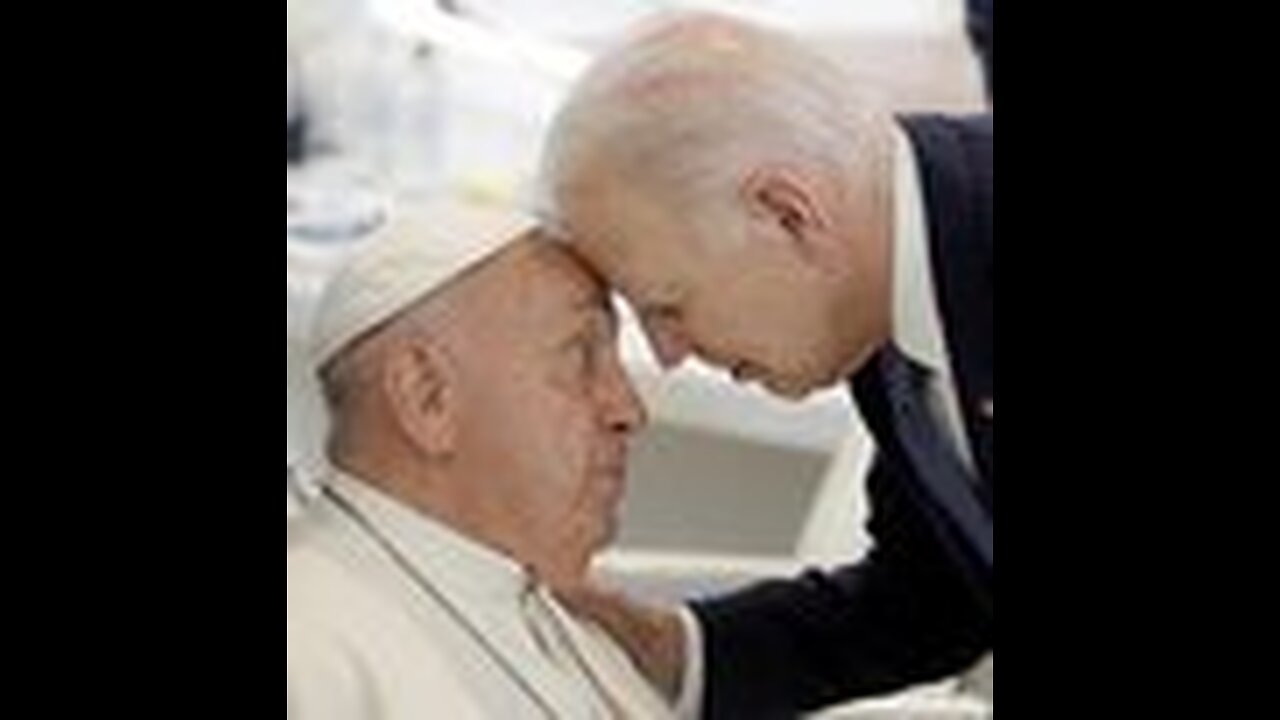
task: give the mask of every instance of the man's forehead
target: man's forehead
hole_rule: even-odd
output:
[[[520,302],[527,303],[529,308],[551,308],[575,312],[584,312],[599,309],[605,302],[607,292],[604,284],[594,270],[564,244],[542,240],[531,243],[529,251],[523,258],[523,281],[517,281],[524,289]]]
[[[615,283],[624,270],[636,268],[636,255],[643,255],[643,248],[637,248],[637,239],[632,235],[645,234],[645,224],[636,222],[639,218],[622,210],[626,204],[613,200],[584,204],[582,213],[575,214],[566,225],[566,243],[578,260],[586,265],[591,273],[600,281],[608,285]]]

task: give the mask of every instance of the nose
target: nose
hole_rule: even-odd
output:
[[[608,364],[608,368],[603,375],[600,391],[600,397],[604,421],[610,430],[620,434],[632,434],[647,424],[647,412],[643,403],[620,359],[615,353]]]
[[[648,318],[641,321],[642,328],[658,362],[664,370],[670,370],[679,366],[692,353],[692,346],[685,333],[670,320],[663,318]]]

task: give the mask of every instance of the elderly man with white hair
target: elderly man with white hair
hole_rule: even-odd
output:
[[[715,15],[691,12],[646,25],[598,59],[570,94],[547,143],[547,199],[576,251],[631,303],[660,361],[670,367],[693,355],[784,397],[801,397],[816,389],[847,384],[876,442],[878,455],[867,479],[874,547],[866,557],[831,572],[817,571],[697,602],[681,614],[630,604],[621,596],[587,594],[578,599],[625,642],[654,680],[711,719],[777,718],[958,673],[993,648],[993,379],[993,117],[893,116],[858,83],[803,42],[774,30]]]
[[[290,720],[420,720],[424,718],[668,718],[667,705],[604,633],[568,614],[545,586],[578,584],[593,555],[613,536],[630,436],[644,421],[644,411],[616,355],[616,321],[602,285],[558,244],[542,241],[525,216],[456,203],[398,216],[379,235],[359,246],[325,290],[317,312],[314,357],[332,420],[327,449],[330,468],[321,494],[287,530],[287,709]]]

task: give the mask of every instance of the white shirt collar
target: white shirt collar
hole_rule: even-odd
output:
[[[903,130],[894,126],[894,224],[892,302],[892,337],[896,345],[914,360],[935,372],[950,375],[946,347],[937,307],[929,252],[929,238],[918,168],[910,141]]]
[[[331,476],[331,489],[349,502],[393,542],[406,559],[429,577],[447,587],[450,595],[459,599],[514,601],[531,586],[530,576],[521,565],[511,558],[460,533],[456,530],[389,496],[368,483],[336,469]]]

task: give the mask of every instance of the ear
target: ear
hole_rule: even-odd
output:
[[[382,385],[392,415],[408,441],[429,457],[442,458],[452,456],[456,443],[456,419],[454,397],[443,355],[439,348],[427,340],[415,339],[405,342],[391,351],[383,372]]]
[[[825,206],[819,183],[809,174],[798,169],[779,165],[770,165],[757,168],[745,178],[740,188],[740,193],[752,216],[777,226],[805,257],[813,259],[822,255],[830,239],[834,224]]]

